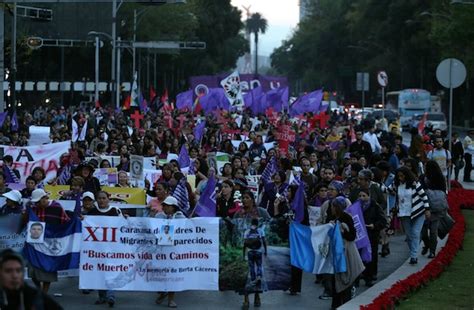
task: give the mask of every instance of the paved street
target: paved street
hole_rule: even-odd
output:
[[[262,296],[262,309],[288,309],[288,307],[295,309],[329,309],[331,300],[325,301],[318,299],[318,296],[322,294],[323,290],[321,285],[314,283],[314,276],[310,274],[304,274],[302,294],[297,296],[291,296],[285,292],[281,291],[275,291],[265,292]],[[222,292],[212,291],[190,291],[177,293],[176,301],[181,309],[238,309],[241,305],[243,298],[236,293],[231,291]],[[50,291],[51,294],[61,293],[63,297],[55,297],[58,302],[67,309],[76,310],[101,308],[106,308],[106,305],[99,306],[95,306],[94,303],[97,298],[97,293],[93,292],[88,295],[83,295],[78,288],[78,278],[67,278],[53,284]],[[383,279],[397,269],[406,260],[408,253],[403,236],[395,236],[391,243],[391,253],[388,257],[379,259],[379,280]],[[115,308],[120,309],[130,309],[134,308],[143,309],[149,309],[166,308],[166,301],[162,306],[158,306],[154,303],[157,293],[133,292],[117,292],[116,296],[117,300]],[[361,280],[361,285],[358,289],[358,293],[367,289]]]

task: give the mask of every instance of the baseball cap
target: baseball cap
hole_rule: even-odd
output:
[[[37,202],[43,198],[44,197],[49,195],[42,189],[37,189],[32,192],[31,201],[32,202]]]
[[[82,200],[86,198],[90,198],[91,200],[95,201],[95,197],[93,193],[89,191],[85,192],[84,192],[81,198]]]
[[[22,202],[22,196],[20,192],[16,190],[12,190],[8,192],[3,194],[2,196],[15,202],[20,203]]]
[[[168,196],[162,203],[162,204],[171,205],[169,206],[174,206],[178,207],[178,203],[177,199],[171,196]]]

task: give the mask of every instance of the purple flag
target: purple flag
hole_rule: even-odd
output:
[[[352,218],[353,218],[354,224],[356,231],[356,238],[355,242],[357,247],[359,250],[362,261],[367,263],[371,261],[372,259],[371,247],[366,228],[360,200],[358,200],[346,209],[347,213],[351,214]]]
[[[290,116],[292,117],[303,114],[307,112],[311,112],[315,113],[319,111],[321,103],[323,97],[323,93],[322,89],[306,94],[299,98],[294,102],[290,108]]]
[[[216,217],[216,199],[215,195],[216,181],[214,175],[211,175],[208,180],[206,186],[203,191],[196,206],[195,212],[198,216],[203,217]]]
[[[336,142],[330,142],[329,144],[329,148],[330,146],[331,150],[338,150],[340,146],[340,141],[334,141]]]
[[[294,198],[291,204],[291,208],[295,213],[295,218],[294,220],[299,223],[303,222],[304,217],[305,199],[305,195],[304,182],[300,182]]]
[[[141,91],[139,93],[139,108],[141,112],[147,113],[148,111],[148,104]]]
[[[279,88],[273,89],[267,92],[265,95],[262,105],[266,109],[270,107],[274,107],[272,108],[277,112],[281,112],[282,110],[283,109],[288,107],[288,95],[289,97],[288,87],[283,87],[285,88]]]
[[[262,106],[262,102],[264,95],[262,87],[261,88],[260,86],[253,89],[249,92],[244,95],[244,103],[245,107],[250,108],[253,114],[253,115],[257,115],[261,113],[264,113],[265,109]]]
[[[189,90],[178,94],[176,97],[176,107],[179,109],[183,109],[187,108],[192,109],[193,105],[193,95],[192,90]]]
[[[183,144],[180,151],[178,158],[178,162],[181,168],[189,167],[191,162],[188,152],[184,144]]]
[[[11,123],[11,130],[14,131],[18,131],[19,126],[16,112],[17,111],[13,112]]]
[[[229,102],[227,98],[225,97],[225,93],[223,88],[210,88],[207,94],[201,97],[199,100],[200,103],[202,108],[207,114],[220,107],[225,106],[229,106]]]
[[[0,114],[0,127],[3,126],[5,120],[8,114],[7,112],[3,112],[1,113]]]
[[[205,124],[206,126],[206,121],[203,121],[200,123],[194,128],[193,133],[195,137],[196,141],[198,141],[200,143],[204,134]]]

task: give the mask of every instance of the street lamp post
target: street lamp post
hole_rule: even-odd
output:
[[[15,2],[13,5],[13,11],[12,34],[12,39],[11,66],[11,84],[10,82],[11,90],[11,106],[14,110],[16,107],[16,73],[17,69],[16,62],[16,43],[17,21],[17,6]]]
[[[95,38],[95,103],[97,104],[99,101],[99,65],[100,57],[99,59],[100,43],[99,38],[97,35]]]

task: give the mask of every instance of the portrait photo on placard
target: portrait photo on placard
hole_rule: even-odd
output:
[[[45,226],[45,222],[30,221],[28,224],[27,231],[27,237],[26,241],[29,243],[43,243],[44,241]]]
[[[166,224],[161,226],[160,233],[158,239],[158,244],[161,245],[173,245],[174,239],[174,225],[170,225]]]

